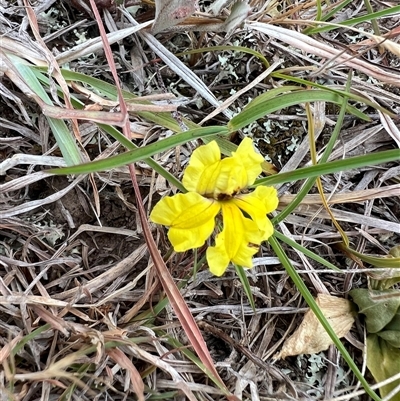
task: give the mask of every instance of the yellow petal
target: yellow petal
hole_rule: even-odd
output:
[[[258,246],[262,240],[262,233],[251,219],[245,218],[239,208],[229,200],[228,202],[221,202],[223,218],[223,231],[216,236],[216,245],[207,249],[206,255],[210,270],[215,276],[220,276],[224,273],[230,262],[246,267],[252,267],[252,257],[258,250]]]
[[[170,227],[168,237],[176,252],[180,252],[199,247],[203,245],[208,237],[211,235],[215,226],[215,217],[218,213],[220,209],[220,205],[216,202],[205,198],[194,192],[189,192],[185,194],[180,194],[170,197],[165,197],[155,205],[150,215],[150,219],[155,223],[165,225]]]
[[[208,144],[201,146],[194,151],[190,159],[188,166],[185,171],[182,180],[183,184],[188,191],[197,192],[201,194],[211,193],[213,192],[215,177],[217,177],[220,168],[219,164],[221,160],[221,155],[219,147],[216,141],[213,141]]]
[[[221,160],[220,150],[215,140],[206,145],[200,147],[194,151],[183,177],[183,183],[187,190],[199,193],[206,197],[221,200],[234,195],[249,185],[253,183],[262,170],[261,165],[264,160],[262,156],[256,153],[254,149],[250,138],[245,138],[239,146],[236,152],[232,152],[232,156]]]
[[[186,169],[182,180],[185,188],[209,198],[219,199],[220,193],[225,196],[229,196],[241,189],[239,182],[247,182],[247,173],[244,169],[242,164],[236,159],[229,157],[222,160],[218,145],[214,140],[208,144],[201,147],[195,150]]]
[[[243,168],[246,173],[246,177],[245,181],[241,182],[241,188],[244,188],[254,183],[257,177],[261,174],[262,170],[261,164],[264,162],[264,158],[254,150],[253,141],[247,137],[243,139],[236,152],[232,152],[232,157],[238,160],[242,164]]]
[[[212,192],[213,199],[223,200],[238,193],[249,185],[253,183],[257,176],[261,173],[262,169],[261,165],[264,159],[258,154],[254,150],[251,139],[245,138],[239,146],[236,152],[232,152],[232,156],[224,159],[219,162],[219,168],[212,171],[213,175],[208,177],[207,182],[215,186],[209,185],[206,192],[199,192],[203,194]],[[209,171],[205,171],[204,176],[208,175]]]
[[[272,187],[258,186],[254,192],[248,194],[240,195],[231,200],[232,202],[248,214],[257,225],[260,230],[263,231],[263,240],[267,240],[273,233],[273,226],[266,214],[276,209],[278,205],[278,198],[276,189]]]

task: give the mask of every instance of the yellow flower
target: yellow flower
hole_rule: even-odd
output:
[[[273,226],[266,215],[275,209],[279,203],[275,188],[259,186],[251,193],[240,193],[253,183],[262,170],[261,165],[264,160],[262,156],[255,152],[251,139],[245,138],[239,146],[236,152],[232,152],[232,156],[222,159],[218,144],[214,141],[200,147],[193,152],[183,177],[183,184],[189,192],[164,198],[156,204],[150,216],[153,222],[170,227],[168,237],[176,251],[180,252],[203,246],[208,237],[212,234],[216,226],[215,219],[221,210],[223,230],[216,235],[215,244],[207,249],[206,255],[210,271],[217,276],[222,276],[230,262],[247,268],[252,267],[252,256],[257,252],[262,241],[266,240],[273,234]]]

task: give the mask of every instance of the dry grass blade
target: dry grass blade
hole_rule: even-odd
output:
[[[227,99],[219,106],[198,124],[202,125],[207,121],[213,118],[217,115],[222,112],[226,109],[241,96],[242,96],[252,88],[261,82],[265,79],[280,65],[282,61],[280,60],[271,65],[268,69],[263,72],[247,86],[237,92],[233,95]]]
[[[129,346],[137,356],[151,364],[152,366],[156,366],[170,375],[173,381],[174,386],[171,388],[175,388],[181,390],[189,401],[197,401],[197,399],[190,388],[188,384],[183,380],[181,375],[168,363],[161,358],[155,356],[143,349],[139,346],[133,344]]]
[[[107,354],[121,367],[129,372],[129,379],[130,377],[132,391],[137,395],[139,401],[145,401],[144,392],[144,384],[142,378],[130,359],[119,349],[111,349],[107,350]]]
[[[343,356],[332,352],[268,362],[295,330],[308,309],[281,258],[271,255],[271,244],[263,243],[251,269],[244,271],[249,283],[240,282],[232,266],[222,278],[213,277],[204,262],[206,247],[214,244],[214,238],[196,252],[173,252],[164,229],[148,224],[146,215],[160,198],[177,193],[184,169],[198,143],[213,140],[207,136],[161,151],[163,138],[174,140],[175,132],[197,128],[200,122],[225,130],[230,117],[241,113],[254,98],[275,104],[278,109],[217,140],[225,157],[231,154],[244,137],[251,137],[257,150],[265,159],[264,174],[288,171],[295,174],[300,167],[311,166],[306,97],[289,107],[281,103],[275,94],[309,88],[349,95],[349,108],[339,114],[333,98],[312,104],[316,160],[330,152],[329,160],[345,160],[356,156],[377,154],[400,145],[399,125],[400,99],[398,88],[398,33],[396,17],[382,1],[376,19],[381,35],[375,37],[366,18],[354,28],[339,26],[335,30],[313,29],[308,37],[299,33],[312,20],[327,24],[357,18],[367,11],[360,2],[229,1],[198,2],[199,10],[182,23],[153,36],[154,2],[125,0],[119,10],[115,2],[95,0],[108,33],[106,37],[98,14],[75,9],[76,2],[37,2],[0,0],[0,371],[0,399],[29,401],[54,399],[88,401],[108,399],[222,400],[231,399],[267,400],[372,399],[368,394],[355,391],[358,376],[347,370]],[[313,186],[290,215],[276,214],[275,238],[309,292],[343,296],[353,287],[367,287],[370,280],[396,278],[398,273],[387,251],[399,242],[399,168],[398,161],[322,175],[323,195],[351,242],[350,253],[339,249],[340,237]],[[49,121],[65,124],[62,137],[75,141],[70,119],[77,120],[82,138],[78,151],[102,162],[133,147],[159,149],[150,162],[139,160],[131,167],[106,168],[88,178],[47,174],[48,166],[70,165]],[[306,192],[302,180],[279,184],[281,211]],[[358,367],[362,367],[363,330],[353,330],[344,344]],[[125,101],[116,89],[116,81],[123,85]],[[68,90],[75,110],[68,104]],[[247,301],[251,293],[255,308]]]
[[[8,170],[20,164],[39,165],[45,166],[49,166],[66,167],[65,159],[59,157],[38,155],[22,154],[16,154],[0,163],[0,176],[5,175]],[[0,192],[3,185],[0,185]],[[10,189],[6,189],[7,192]],[[29,178],[30,177],[24,177]]]
[[[18,336],[14,337],[11,341],[5,344],[0,350],[0,364],[3,364],[5,360],[9,358],[12,351],[18,343],[23,337],[22,333],[19,333]]]
[[[180,76],[195,90],[205,99],[215,107],[219,107],[220,103],[204,82],[173,54],[159,41],[150,33],[142,31],[139,34],[146,42],[153,51],[175,72]],[[226,109],[222,112],[228,117],[232,117],[232,112]],[[126,15],[135,26],[139,25],[132,17],[131,15]]]
[[[348,203],[363,202],[367,200],[384,198],[397,196],[400,192],[400,184],[395,184],[389,186],[358,191],[351,191],[351,192],[335,194],[332,196],[325,194],[328,204],[337,204]],[[305,196],[301,203],[303,205],[313,205],[317,204],[321,202],[320,195],[314,195],[310,194]],[[284,195],[279,198],[279,206],[281,207],[286,206],[292,202],[296,195]]]
[[[19,215],[20,214],[25,213],[29,211],[45,205],[50,204],[61,198],[71,191],[75,186],[85,178],[82,176],[76,179],[69,185],[65,188],[52,195],[46,197],[48,198],[31,201],[8,209],[0,212],[0,218],[4,218],[3,219]]]
[[[162,258],[152,236],[145,211],[139,187],[136,178],[135,168],[134,165],[129,165],[132,182],[137,202],[140,220],[144,235],[151,256],[158,273],[159,278],[175,312],[190,341],[196,352],[208,371],[208,373],[216,384],[225,391],[228,398],[232,400],[237,399],[229,391],[226,387],[215,368],[214,363],[210,355],[206,344],[195,321]],[[121,114],[125,115],[125,123],[123,126],[124,135],[130,139],[130,132],[129,121],[127,117],[127,110],[118,79],[112,53],[107,41],[103,25],[94,0],[90,0],[92,8],[99,26],[105,49],[107,59],[111,68],[117,89],[121,107]]]
[[[384,83],[387,83],[396,86],[400,86],[400,75],[383,70],[377,66],[358,59],[347,53],[329,46],[299,32],[273,25],[256,22],[248,22],[247,24],[248,28],[257,30],[269,36],[282,41],[285,43],[308,53],[325,58],[329,60],[334,59],[336,63],[343,64],[349,67],[364,73],[377,79]]]
[[[90,294],[112,282],[117,278],[127,273],[131,270],[133,265],[134,265],[146,255],[147,245],[142,245],[136,249],[126,258],[118,263],[106,272],[89,281],[83,286],[80,288],[75,288],[64,292],[58,293],[53,295],[53,298],[61,300],[73,300],[76,302],[81,299],[86,297]]]
[[[335,219],[339,221],[348,222],[356,224],[360,224],[371,227],[379,228],[390,232],[400,234],[400,226],[398,222],[392,221],[394,222],[381,219],[358,214],[356,213],[334,209],[332,208],[331,210]],[[330,219],[329,214],[325,211],[320,211],[320,206],[316,205],[303,205],[305,206],[300,206],[295,210],[300,214],[311,217],[315,216],[319,218],[326,219]]]
[[[61,73],[61,69],[54,56],[49,50],[41,37],[39,33],[39,28],[37,19],[35,14],[31,6],[27,0],[24,0],[25,9],[26,9],[30,25],[36,40],[41,46],[49,63],[48,67],[50,75],[53,73],[63,93],[63,96],[65,103],[67,109],[73,109],[71,102],[68,86],[66,82]],[[72,126],[75,136],[79,140],[81,140],[81,136],[79,130],[78,123],[76,119],[72,119]],[[54,94],[57,90],[53,87]]]

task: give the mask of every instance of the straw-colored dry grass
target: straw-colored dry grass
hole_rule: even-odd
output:
[[[145,244],[127,168],[86,177],[54,177],[44,172],[46,166],[64,166],[64,162],[40,107],[9,78],[2,62],[0,76],[0,400],[133,400],[141,394],[153,395],[153,399],[225,399],[222,393],[183,352],[192,349],[163,293]],[[369,400],[365,394],[354,395],[359,385],[333,347],[321,354],[276,361],[271,359],[301,320],[307,306],[270,249],[264,245],[249,276],[257,309],[253,311],[233,270],[221,278],[212,277],[206,269],[186,281],[193,267],[194,254],[168,254],[169,244],[163,229],[152,227],[155,240],[192,313],[202,331],[221,378],[232,393],[249,400],[303,400],[332,399],[343,394],[352,400]],[[274,3],[254,0],[248,28],[237,27],[231,34],[208,32],[167,32],[156,36],[163,46],[175,54],[187,50],[218,45],[248,46],[264,55],[272,65],[275,60],[301,78],[343,84],[351,67],[355,69],[351,89],[374,100],[398,116],[400,112],[400,93],[394,82],[400,65],[398,49],[380,47],[358,34],[344,29],[310,36],[334,53],[350,47],[355,57],[346,67],[335,58],[332,62],[315,47],[315,54],[250,27],[256,20],[293,21],[293,42],[300,27],[298,20],[315,17],[315,2],[307,1]],[[334,214],[358,252],[381,254],[399,243],[399,166],[393,163],[323,177],[323,185]],[[345,275],[323,269],[292,249],[286,251],[313,293],[324,292],[343,297],[352,287],[366,285],[366,272],[334,246],[341,238],[316,194],[307,196],[299,209],[280,226],[284,233],[346,271]],[[35,40],[20,2],[0,0],[0,49],[12,49],[22,57],[46,59],[44,45],[56,55],[61,52],[73,53],[78,44],[99,35],[96,21],[67,2],[44,1],[35,6],[43,43]],[[143,40],[131,35],[112,46],[123,88],[139,95],[170,92],[181,98],[180,115],[198,123],[216,109],[167,66],[159,61]],[[228,114],[243,108],[249,100],[281,83],[278,78],[254,82],[263,70],[260,60],[249,54],[227,51],[193,54],[182,58],[221,103],[250,83],[248,91],[211,119],[213,124],[226,123]],[[237,144],[244,133],[253,137],[258,148],[281,171],[290,171],[309,162],[305,105],[298,105],[269,116],[230,139]],[[399,146],[399,118],[387,118],[368,105],[359,106],[372,120],[367,123],[348,115],[331,160]],[[95,123],[78,120],[83,147],[91,159],[119,149]],[[171,188],[144,163],[137,163],[137,176],[146,210]],[[95,55],[73,56],[68,63],[70,69],[114,83],[102,50]],[[196,143],[190,143],[158,156],[158,163],[179,178]],[[136,116],[131,116],[134,141],[141,146],[169,134],[164,128]],[[363,323],[358,321],[344,342],[356,362],[362,368]],[[320,150],[327,142],[337,119],[337,110],[329,105],[317,143]],[[280,210],[291,201],[300,188],[300,182],[280,186]],[[383,35],[398,28],[399,15],[377,21]],[[353,18],[364,13],[363,1],[351,2],[343,11]],[[107,27],[117,31],[125,27],[121,14],[114,14]],[[139,22],[151,19],[153,11],[146,1],[138,15]],[[370,68],[370,77],[354,63],[361,61]],[[76,89],[75,95],[88,104],[87,96]],[[373,5],[382,9],[383,1]],[[398,31],[391,39],[396,44]]]

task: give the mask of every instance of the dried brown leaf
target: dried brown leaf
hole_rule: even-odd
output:
[[[132,390],[136,393],[139,401],[144,401],[145,397],[144,396],[144,384],[142,379],[138,371],[135,367],[132,362],[121,350],[117,349],[107,349],[107,354],[120,366],[128,371],[132,386]]]
[[[155,0],[156,10],[156,14],[154,23],[152,29],[153,34],[158,33],[166,29],[174,26],[183,21],[189,17],[195,12],[196,8],[197,0],[191,0],[189,1],[185,0]]]
[[[302,322],[293,335],[286,340],[281,351],[274,357],[277,359],[303,354],[314,354],[325,350],[333,343],[328,334],[318,320],[314,313],[311,310],[306,313]],[[352,304],[349,300],[324,294],[319,294],[316,300],[316,302],[322,311],[338,337],[340,338],[346,335],[349,331],[354,321],[354,314]]]

